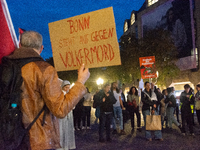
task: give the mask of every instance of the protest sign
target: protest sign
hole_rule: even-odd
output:
[[[155,63],[155,56],[150,56],[146,57],[141,57],[139,58],[140,64],[141,75],[142,79],[155,78],[157,77]]]
[[[119,46],[117,38],[113,9],[112,7],[107,8],[88,13],[58,21],[49,23],[49,29],[54,61],[55,67],[57,71],[61,71],[74,70],[78,69],[83,62],[86,67],[90,68],[110,66],[117,65],[121,65],[121,62],[119,50]]]

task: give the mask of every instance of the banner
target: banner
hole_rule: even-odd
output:
[[[146,57],[141,57],[139,58],[140,64],[141,75],[142,79],[155,78],[157,77],[155,63],[155,56],[150,56]]]
[[[54,62],[56,70],[59,71],[75,70],[79,68],[82,63],[84,63],[86,67],[90,68],[110,66],[117,65],[121,65],[121,61],[120,57],[119,48],[116,31],[114,16],[112,7],[103,9],[70,18],[54,22],[49,24],[49,29],[52,48]]]
[[[0,63],[3,56],[5,56],[9,55],[9,54],[14,51],[17,46],[18,48],[18,44],[16,36],[12,22],[9,11],[7,5],[6,1],[4,0],[0,0],[0,34]]]

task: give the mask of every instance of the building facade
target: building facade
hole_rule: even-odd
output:
[[[148,30],[158,28],[162,28],[165,30],[169,30],[171,34],[172,40],[173,40],[178,52],[178,58],[177,65],[181,71],[180,75],[175,78],[166,81],[166,87],[170,86],[174,86],[178,90],[183,90],[183,86],[185,83],[189,83],[193,89],[200,81],[200,70],[198,69],[199,65],[199,53],[198,53],[200,46],[200,0],[146,0],[143,5],[138,11],[134,11],[130,12],[130,18],[125,20],[124,25],[124,34],[122,35],[135,34],[136,38],[142,38]]]

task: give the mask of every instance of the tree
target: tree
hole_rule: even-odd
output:
[[[157,79],[157,84],[161,85],[165,85],[166,79],[176,77],[180,71],[176,65],[175,64],[175,63],[177,59],[177,51],[171,38],[169,32],[162,29],[155,29],[147,32],[144,37],[140,39],[136,39],[134,34],[125,35],[120,38],[120,42],[119,43],[121,51],[121,55],[122,65],[124,72],[131,77],[130,79],[126,78],[125,80],[127,81],[131,79],[135,80],[140,78],[140,72],[139,57],[154,56],[155,56],[156,62],[155,64],[157,69],[159,73],[159,77]]]

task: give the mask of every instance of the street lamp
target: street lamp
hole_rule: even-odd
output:
[[[98,86],[99,89],[101,89],[101,85],[103,84],[104,80],[102,78],[98,78],[96,82]]]

